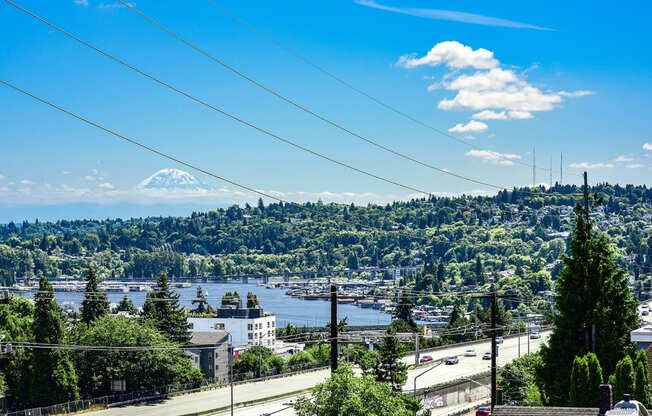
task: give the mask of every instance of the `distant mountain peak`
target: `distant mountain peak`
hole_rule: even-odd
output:
[[[167,169],[161,169],[141,182],[138,187],[142,189],[155,190],[174,190],[197,191],[202,191],[210,189],[191,174],[179,169],[169,168]]]

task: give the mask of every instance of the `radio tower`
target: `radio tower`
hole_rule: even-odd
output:
[[[560,185],[563,185],[563,153],[560,153]]]
[[[533,147],[533,175],[532,186],[535,187],[536,185],[536,164],[535,151],[535,147]]]
[[[550,171],[550,176],[549,187],[551,188],[553,187],[552,180],[553,173],[552,168],[552,154],[550,157],[550,168],[549,173]]]

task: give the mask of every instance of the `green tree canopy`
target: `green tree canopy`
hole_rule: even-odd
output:
[[[571,371],[570,384],[569,405],[576,407],[587,407],[590,400],[591,394],[589,384],[589,369],[587,361],[584,356],[580,357],[579,356],[574,359]]]
[[[157,329],[168,336],[171,341],[176,343],[185,344],[189,342],[190,338],[188,327],[186,312],[179,304],[179,295],[174,293],[170,288],[166,272],[158,275],[157,284],[153,290],[147,293],[146,300],[143,306],[142,316],[152,324]]]
[[[378,382],[370,375],[355,376],[351,367],[343,364],[329,379],[311,389],[311,398],[304,396],[299,398],[293,406],[298,416],[338,416],[342,415],[353,416],[411,416],[421,407],[417,401],[399,392],[393,391],[388,384]]]
[[[28,393],[24,397],[23,405],[36,407],[65,402],[78,399],[77,375],[66,350],[58,349],[36,349],[32,351],[31,368],[31,388],[24,386]],[[35,305],[32,329],[35,343],[60,344],[65,343],[65,336],[62,313],[54,298],[54,292],[52,286],[46,277],[41,277],[39,284],[39,290],[35,296]]]
[[[82,302],[81,318],[84,323],[91,323],[96,319],[110,314],[110,306],[106,292],[99,289],[99,281],[96,270],[91,266],[89,264],[86,276],[86,285],[84,299]]]
[[[563,256],[564,267],[557,281],[557,293],[555,303],[558,312],[554,317],[554,329],[547,346],[542,347],[544,365],[540,373],[549,403],[561,405],[568,403],[570,387],[570,378],[567,369],[571,367],[575,356],[581,356],[592,350],[595,344],[596,354],[606,374],[613,372],[620,356],[632,347],[629,340],[630,332],[637,326],[636,303],[629,290],[625,273],[616,266],[613,250],[609,245],[604,235],[596,235],[592,229],[593,223],[585,219],[584,211],[578,206],[575,227],[571,243],[570,256]]]
[[[127,391],[139,391],[167,385],[178,385],[190,383],[198,386],[204,378],[201,371],[193,368],[190,360],[182,351],[174,349],[159,349],[155,350],[129,351],[77,351],[72,354],[79,379],[79,387],[85,398],[95,397],[111,393],[110,384],[112,380],[125,380]],[[120,316],[116,317],[106,316],[98,319],[90,325],[83,323],[76,325],[71,332],[71,342],[81,345],[101,345],[121,347],[136,346],[173,346],[164,335],[151,326],[141,324],[136,319]]]

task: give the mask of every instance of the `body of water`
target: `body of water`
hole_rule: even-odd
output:
[[[209,304],[214,308],[218,308],[222,297],[227,291],[237,291],[243,300],[245,307],[247,292],[255,293],[264,311],[268,312],[276,316],[277,327],[283,327],[290,323],[298,327],[309,326],[323,326],[330,322],[330,302],[322,300],[305,300],[284,295],[287,289],[275,288],[271,289],[251,283],[247,284],[239,283],[192,283],[190,288],[175,288],[174,291],[180,295],[179,304],[193,309],[192,301],[196,296],[198,286],[202,287]],[[374,325],[389,324],[392,316],[370,308],[362,308],[352,305],[338,304],[338,319],[348,318],[349,325]],[[109,292],[107,294],[110,302],[118,304],[126,294],[130,298],[136,307],[142,307],[146,297],[146,292],[135,292],[123,293]],[[83,293],[69,292],[55,292],[55,298],[59,303],[66,302],[73,302],[80,307],[84,297]],[[25,296],[31,298],[34,294],[26,291]]]

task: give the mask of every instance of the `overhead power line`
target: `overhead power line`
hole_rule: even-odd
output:
[[[354,166],[313,150],[256,125],[228,112],[208,103],[153,76],[93,45],[77,37],[40,17],[17,5],[9,0],[4,0],[9,4],[65,35],[90,48],[112,60],[185,97],[221,114],[271,137],[294,147],[330,162],[390,184],[412,191],[430,196],[431,192],[408,185],[403,184],[393,180]],[[471,180],[474,182],[490,186],[479,181]]]
[[[246,21],[227,9],[219,5],[214,0],[207,0],[209,4],[215,8],[270,42],[330,78],[392,112],[397,114],[423,127],[433,131],[443,136],[456,141],[470,148],[477,150],[490,151],[496,154],[497,157],[528,167],[533,167],[529,163],[511,159],[501,153],[482,148],[457,137],[418,119],[403,111],[377,98],[329,71],[295,50],[285,45],[271,36]],[[549,169],[539,168],[546,171]]]
[[[185,39],[165,26],[136,9],[133,4],[118,0],[122,4],[142,17],[191,48],[249,82],[293,106],[322,121],[348,134],[364,141],[374,146],[404,159],[433,170],[478,184],[495,188],[496,186],[464,176],[419,160],[413,157],[400,152],[386,146],[370,138],[357,133],[346,127],[325,117],[268,87],[247,75]]]
[[[431,195],[431,192],[412,187],[355,167],[322,154],[300,145],[229,113],[199,99],[135,67],[99,48],[83,40],[16,4],[9,0],[4,1],[10,5],[76,41],[90,48],[112,60],[174,91],[219,113],[278,140],[336,164],[385,182],[426,195]],[[512,188],[493,184],[471,178],[451,172],[445,169],[437,168],[442,172],[461,179],[500,190],[507,190]],[[35,96],[8,83],[2,82],[7,85],[45,103],[87,122],[89,121],[82,118]],[[277,197],[248,188],[240,186],[242,188],[281,202],[290,203]],[[171,159],[206,174],[208,172],[171,157]],[[215,175],[210,175],[219,179],[235,185],[235,183]],[[518,190],[522,193],[539,195],[541,193]],[[101,127],[92,123],[88,123],[97,127]],[[156,154],[164,155],[156,150]]]

